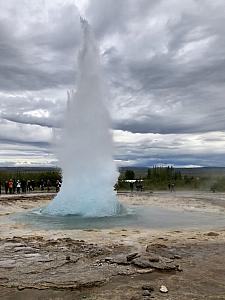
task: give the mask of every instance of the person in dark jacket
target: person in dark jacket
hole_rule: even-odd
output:
[[[9,186],[8,185],[8,181],[6,179],[5,183],[4,188],[5,186],[5,194],[8,194]]]
[[[26,193],[26,180],[22,179],[21,181],[21,185],[22,193]]]

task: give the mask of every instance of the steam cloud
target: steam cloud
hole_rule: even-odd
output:
[[[76,92],[72,91],[68,92],[68,102],[63,133],[58,146],[58,153],[63,175],[63,181],[61,189],[57,196],[53,200],[42,212],[57,215],[79,214],[85,216],[108,216],[117,214],[120,209],[120,204],[113,189],[115,183],[118,175],[115,164],[113,160],[113,146],[111,134],[109,130],[110,126],[110,117],[104,103],[104,92],[98,50],[96,46],[94,38],[89,25],[86,20],[81,19],[81,24],[83,32],[83,42],[78,56],[79,74]]]

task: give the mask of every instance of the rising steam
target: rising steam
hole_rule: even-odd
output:
[[[99,55],[92,32],[87,21],[81,18],[81,25],[83,33],[83,40],[78,59],[78,65],[79,71],[76,92],[72,91],[68,91],[68,101],[62,137],[58,149],[58,154],[63,176],[63,181],[61,189],[57,196],[53,200],[42,212],[46,213],[59,215],[76,214],[87,216],[107,216],[117,214],[120,209],[120,205],[113,190],[113,186],[116,181],[118,176],[115,164],[113,160],[113,146],[111,134],[109,130],[110,126],[110,118],[104,102],[101,71],[100,68]]]

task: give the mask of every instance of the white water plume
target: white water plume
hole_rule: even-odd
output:
[[[117,179],[118,174],[113,159],[113,147],[112,136],[110,132],[110,118],[104,102],[101,71],[99,59],[99,55],[92,32],[89,25],[86,20],[81,19],[81,24],[83,32],[83,40],[78,59],[79,72],[76,92],[72,91],[68,92],[68,101],[65,122],[58,152],[62,170],[63,180],[61,190],[49,205],[43,209],[44,213],[59,215],[78,214],[84,216],[108,216],[117,214],[121,207],[114,192],[113,187]]]

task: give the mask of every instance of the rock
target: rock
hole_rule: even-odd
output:
[[[173,258],[176,259],[180,259],[183,258],[179,255],[174,255]]]
[[[122,271],[118,271],[117,275],[122,275],[125,276],[123,275],[127,276],[133,274],[135,274],[135,272],[131,270],[120,270]]]
[[[24,246],[16,246],[18,247],[14,247],[13,251],[14,249],[14,252],[23,251],[25,253],[27,252],[25,251],[30,251],[34,252],[35,251],[32,247]]]
[[[115,257],[111,260],[111,263],[115,263],[119,265],[128,265],[131,263],[127,261],[127,257],[123,255],[119,255]]]
[[[157,243],[148,245],[147,244],[146,251],[147,252],[155,251],[161,249],[165,249],[168,247],[164,244]]]
[[[168,290],[166,286],[162,285],[160,288],[160,292],[163,293],[168,293]]]
[[[5,259],[4,261],[0,261],[0,268],[14,268],[16,264],[16,260],[10,259]]]
[[[139,257],[140,256],[138,252],[133,252],[135,253],[131,253],[127,255],[127,261],[131,261],[135,258]]]
[[[161,270],[176,270],[177,268],[177,267],[174,263],[173,265],[173,260],[163,257],[154,256],[153,258],[151,255],[151,257],[144,255],[146,256],[141,256],[132,260],[131,263],[136,266],[143,269],[148,268],[156,269]],[[151,258],[154,261],[150,261]]]
[[[66,256],[66,260],[69,261],[70,261],[70,256]]]
[[[151,292],[152,291],[154,291],[154,289],[151,285],[147,284],[143,285],[142,288],[143,290],[147,290]]]
[[[137,270],[138,275],[139,274],[143,274],[152,273],[154,270],[150,268],[151,269],[141,269]]]
[[[165,270],[169,271],[172,270],[176,270],[177,268],[177,266],[171,263],[162,261],[163,262],[150,262],[150,267],[158,270]]]
[[[183,270],[180,265],[175,266],[177,267],[177,271],[182,272]]]
[[[152,265],[147,258],[139,257],[134,259],[130,262],[134,265],[141,268],[150,268]]]
[[[149,257],[149,261],[152,262],[159,262],[159,260],[160,260],[158,256],[152,255]]]
[[[209,232],[204,235],[211,236],[219,236],[219,233],[213,232]]]
[[[106,257],[105,260],[105,262],[112,262],[113,258],[111,257]]]
[[[151,294],[149,290],[144,290],[142,294],[144,296],[150,296]]]
[[[38,253],[26,253],[25,252],[24,257],[33,259],[38,257],[38,258],[42,256]]]

